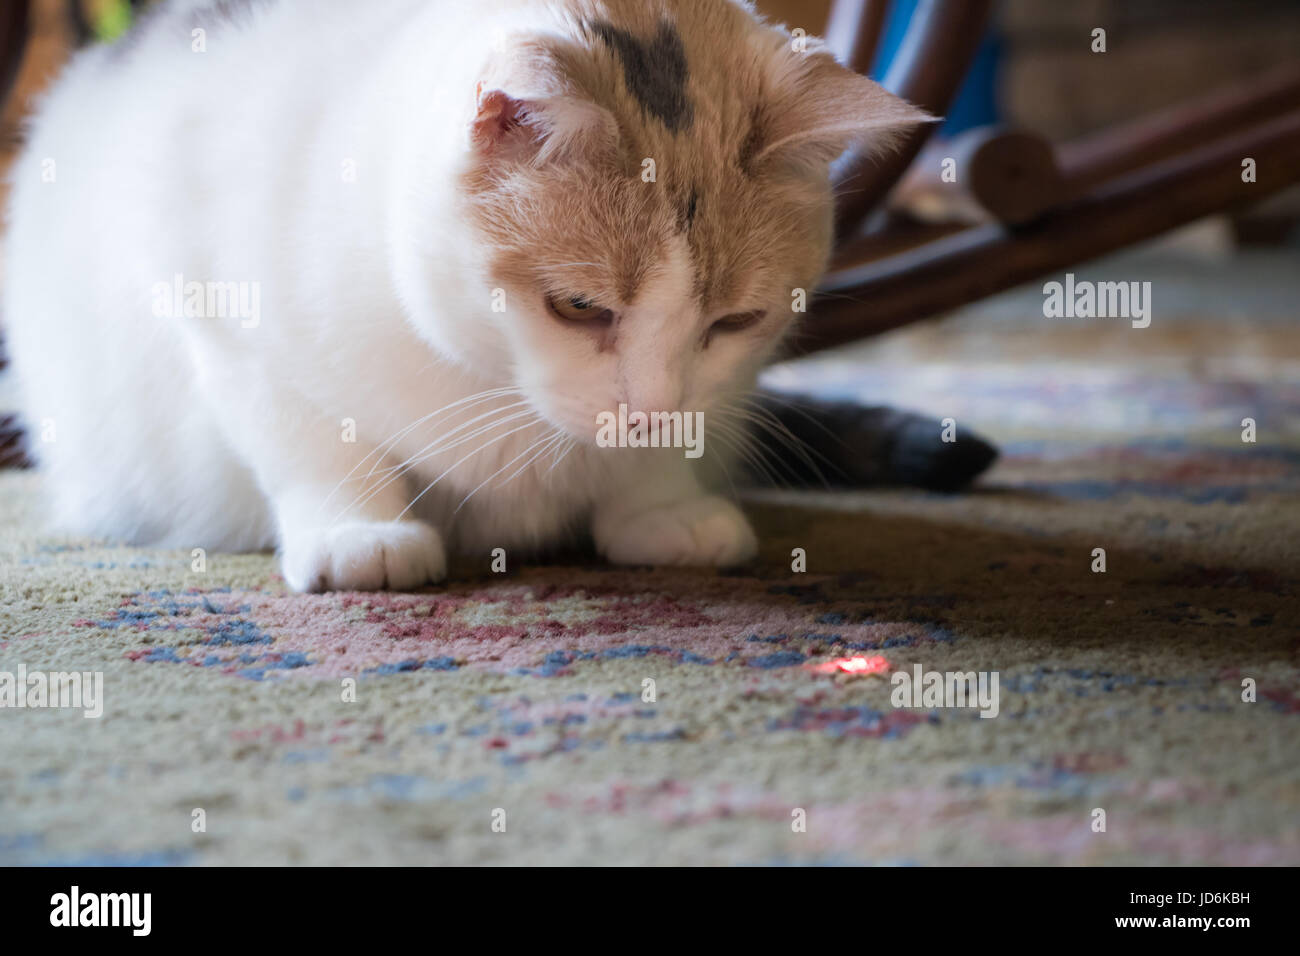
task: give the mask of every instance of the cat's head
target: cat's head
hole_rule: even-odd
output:
[[[539,412],[577,438],[594,441],[597,415],[625,404],[633,411],[704,411],[749,386],[791,328],[827,264],[832,236],[831,162],[851,145],[882,146],[928,116],[842,66],[814,39],[799,39],[760,20],[736,0],[569,0],[570,19],[555,33],[511,38],[488,65],[475,92],[462,185],[466,216],[485,255],[486,282],[516,383]]]

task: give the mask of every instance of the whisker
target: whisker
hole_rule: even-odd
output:
[[[514,394],[519,394],[521,390],[514,388],[494,390],[489,393],[481,393],[477,396],[472,396],[449,405],[435,414],[442,415],[458,407],[464,405],[463,411],[467,411],[493,399],[508,397]],[[489,411],[465,424],[471,424],[493,413]],[[507,408],[520,406],[526,402],[521,401],[510,404]],[[369,473],[373,473],[378,466],[377,461]]]
[[[832,469],[839,470],[836,465],[793,433],[776,415],[753,399],[742,398],[755,412],[762,416],[762,420],[754,420],[784,446],[799,455],[825,487],[830,487],[824,475],[814,462],[809,452],[816,455]]]
[[[503,488],[521,474],[538,459],[560,447],[565,439],[564,434],[557,428],[555,433],[545,444],[540,451],[527,461],[499,486]]]
[[[747,425],[759,428],[771,435],[782,447],[794,452],[804,459],[806,464],[821,478],[821,474],[817,466],[797,444],[798,439],[791,435],[789,439],[774,430],[770,424],[755,413],[767,411],[763,409],[748,409],[735,405],[729,405],[728,410],[739,416]],[[775,450],[758,441],[758,435],[750,435],[755,452],[765,461],[771,462],[780,467],[797,483],[801,480],[798,471]],[[791,487],[790,482],[782,478],[779,483]],[[774,419],[779,426],[779,420]],[[797,442],[792,446],[791,441]]]
[[[481,452],[486,448],[518,432],[535,425],[541,419],[534,416],[534,420],[526,423],[501,436],[491,439],[458,461],[427,485],[403,510],[398,516],[399,520],[406,515],[415,504],[439,482],[468,459]]]
[[[569,437],[562,451],[558,453],[556,458],[547,471],[548,476],[560,465],[577,446],[577,440],[571,437]]]
[[[408,425],[380,444],[358,462],[318,505],[318,514],[330,500],[372,457],[376,457],[375,465],[371,469],[371,474],[391,447],[409,432],[439,415],[466,402],[482,400],[504,394],[517,393],[520,389],[512,387],[489,390],[471,395],[420,418]]]
[[[536,415],[530,409],[526,408],[484,425],[448,444],[446,440],[454,435],[456,431],[474,422],[467,423],[447,435],[443,436],[409,458],[403,465],[395,466],[397,473],[390,475],[376,487],[367,492],[363,491],[359,498],[346,508],[343,513],[366,503],[420,464],[437,454],[456,448],[500,426],[525,417]],[[528,404],[521,402],[506,408],[514,408]],[[477,417],[474,421],[481,420],[485,415]],[[497,414],[505,410],[496,410]]]
[[[753,436],[738,429],[738,424],[728,421],[724,414],[719,421],[719,416],[715,416],[714,426],[724,439],[724,444],[761,478],[775,485],[788,485],[787,481],[772,470],[760,454],[756,451]]]
[[[737,500],[740,496],[725,460],[726,454],[719,456],[717,460],[731,489],[733,498]],[[732,447],[729,443],[725,434],[720,440],[725,451],[732,451]]]
[[[521,458],[528,454],[540,445],[544,446],[542,450],[555,440],[557,433],[553,432],[529,445],[518,455],[484,480],[468,494],[462,500],[453,513],[458,513],[471,498],[480,490]],[[524,466],[511,477],[515,477],[535,459],[530,459]]]
[[[519,401],[503,407],[493,409],[459,425],[430,442],[407,458],[403,463],[379,470],[378,474],[387,474],[423,460],[447,447],[443,443],[461,431],[488,417],[527,406],[529,402]],[[462,440],[480,433],[483,428],[493,427],[489,425],[481,427],[467,436],[462,436]]]

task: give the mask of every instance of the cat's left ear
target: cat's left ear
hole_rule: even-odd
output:
[[[772,94],[762,113],[757,163],[779,159],[813,166],[830,164],[850,146],[882,151],[891,148],[911,127],[937,120],[929,114],[894,95],[875,82],[839,64],[818,41],[811,42],[806,52],[798,53],[786,49],[771,83]]]
[[[613,152],[619,139],[618,126],[613,114],[580,93],[565,77],[562,68],[550,51],[534,43],[514,47],[504,61],[476,87],[476,109],[470,128],[470,146],[485,162],[518,161],[539,165],[576,158],[597,159]]]

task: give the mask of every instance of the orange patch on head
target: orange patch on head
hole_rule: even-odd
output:
[[[914,122],[915,111],[834,62],[813,40],[807,52],[794,52],[787,33],[762,23],[731,0],[608,0],[583,20],[584,5],[557,35],[528,41],[506,66],[492,66],[503,92],[480,94],[479,116],[487,146],[476,156],[463,180],[466,210],[487,250],[493,281],[540,301],[547,295],[578,295],[611,309],[627,308],[667,266],[665,250],[676,237],[685,236],[696,305],[683,322],[760,310],[783,313],[786,321],[768,324],[777,335],[793,324],[792,290],[813,287],[826,265],[832,236],[829,160],[853,139]],[[531,136],[516,151],[497,152],[496,142]]]

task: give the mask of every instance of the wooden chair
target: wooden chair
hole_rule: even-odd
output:
[[[961,188],[988,213],[986,222],[966,227],[872,228],[868,219],[920,155],[934,127],[918,127],[899,152],[883,160],[850,156],[840,177],[839,244],[834,266],[794,348],[796,355],[833,347],[923,319],[1147,239],[1200,218],[1257,202],[1300,180],[1300,68],[1289,66],[1262,78],[1059,147],[1029,132],[989,130],[948,148],[959,164]],[[993,0],[923,0],[908,26],[905,41],[881,82],[891,91],[941,117],[948,110],[972,62],[987,24]],[[841,60],[863,73],[871,66],[890,4],[889,0],[836,0],[826,39]],[[1244,182],[1242,164],[1247,157],[1256,161],[1257,182]]]

